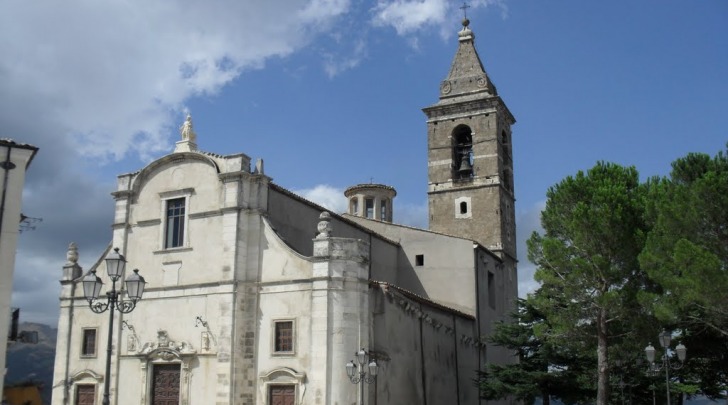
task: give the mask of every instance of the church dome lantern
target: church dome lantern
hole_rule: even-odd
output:
[[[347,213],[351,215],[387,222],[392,222],[393,206],[393,200],[396,195],[396,191],[393,187],[381,184],[370,184],[360,184],[347,188],[344,193],[348,201],[348,209]]]

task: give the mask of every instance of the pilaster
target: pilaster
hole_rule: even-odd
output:
[[[313,387],[313,392],[324,392],[326,397],[316,397],[315,402],[324,404],[356,403],[358,389],[353,389],[343,369],[356,350],[369,345],[369,306],[368,283],[369,243],[363,240],[331,237],[330,215],[325,211],[320,217],[318,228],[319,234],[314,240],[313,289],[311,297],[311,327],[312,333],[311,364],[317,364],[311,370],[310,382],[316,381],[319,386]]]

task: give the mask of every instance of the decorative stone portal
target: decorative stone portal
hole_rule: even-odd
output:
[[[105,378],[103,376],[89,369],[85,369],[72,375],[66,385],[67,389],[71,388],[71,397],[75,400],[77,404],[82,405],[86,403],[92,404],[96,403],[96,397],[101,392],[97,390]]]
[[[268,398],[268,404],[284,405],[302,403],[305,392],[306,384],[305,386],[306,375],[302,372],[298,372],[293,369],[286,367],[280,367],[265,373],[260,373],[260,382],[259,386],[261,390],[260,395],[264,398]]]
[[[196,358],[197,352],[189,342],[178,342],[169,338],[167,331],[158,330],[157,341],[145,343],[137,355],[141,363],[141,394],[140,403],[144,405],[148,403],[147,396],[150,395],[153,405],[165,405],[169,403],[189,405],[190,391],[190,380],[191,376],[190,367],[191,361]]]

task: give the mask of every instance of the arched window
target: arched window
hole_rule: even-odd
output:
[[[501,133],[501,143],[504,154],[505,159],[504,160],[509,163],[510,163],[511,155],[509,141],[507,132],[504,129]]]
[[[472,133],[471,129],[465,125],[459,125],[454,129],[452,137],[453,147],[453,179],[468,179],[472,177],[473,173]]]

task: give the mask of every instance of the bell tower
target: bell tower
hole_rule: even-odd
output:
[[[516,257],[513,170],[511,135],[511,126],[515,123],[515,119],[501,98],[486,72],[474,46],[474,35],[466,18],[458,35],[459,44],[447,78],[441,83],[439,101],[423,110],[427,117],[428,151],[428,198],[430,230],[472,239],[500,256],[503,260],[515,263]]]

